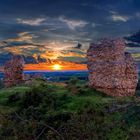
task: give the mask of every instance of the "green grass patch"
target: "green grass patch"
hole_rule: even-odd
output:
[[[35,139],[39,134],[40,136],[39,140],[46,139],[52,140],[59,139],[63,139],[59,137],[62,136],[68,140],[93,140],[125,140],[134,138],[134,135],[136,135],[135,139],[140,136],[140,126],[139,128],[140,120],[139,114],[140,112],[140,103],[136,97],[129,97],[117,98],[108,96],[91,88],[89,88],[87,84],[82,81],[77,81],[77,79],[73,79],[65,83],[56,83],[46,82],[42,80],[38,79],[33,81],[31,85],[26,84],[22,86],[2,89],[0,91],[0,127],[0,139],[6,139],[6,140],[15,138],[24,140],[31,139]],[[57,132],[53,130],[57,130],[58,134]],[[45,126],[49,125],[50,127]]]

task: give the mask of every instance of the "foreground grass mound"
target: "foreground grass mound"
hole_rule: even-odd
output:
[[[131,139],[136,140],[140,138],[140,102],[136,97],[115,98],[107,96],[95,90],[90,88],[83,82],[73,79],[66,83],[50,83],[40,80],[34,81],[34,84],[28,85],[23,85],[19,87],[15,87],[7,89],[1,89],[0,92],[0,139],[9,140],[127,140]]]

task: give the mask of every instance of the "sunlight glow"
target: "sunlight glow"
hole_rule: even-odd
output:
[[[54,64],[53,66],[52,64],[52,69],[55,70],[62,70],[62,66],[58,64]]]

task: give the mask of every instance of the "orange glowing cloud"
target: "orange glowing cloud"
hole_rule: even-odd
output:
[[[59,62],[54,62],[51,64],[46,63],[32,64],[26,64],[24,70],[36,70],[49,71],[64,70],[87,70],[87,65],[85,64],[81,64],[70,62],[61,61]]]
[[[50,50],[45,52],[40,54],[41,59],[42,58],[49,59],[56,59],[61,55],[59,51],[52,51]]]
[[[24,45],[20,45],[22,46],[17,46],[7,47],[3,48],[3,51],[10,52],[14,54],[20,54],[20,55],[24,54],[25,49],[28,53],[31,49],[32,50],[36,47],[32,45],[26,45],[28,46]]]

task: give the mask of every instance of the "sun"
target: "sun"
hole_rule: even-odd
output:
[[[52,64],[52,69],[55,70],[61,70],[62,68],[63,67],[59,64],[54,64],[53,66]]]

